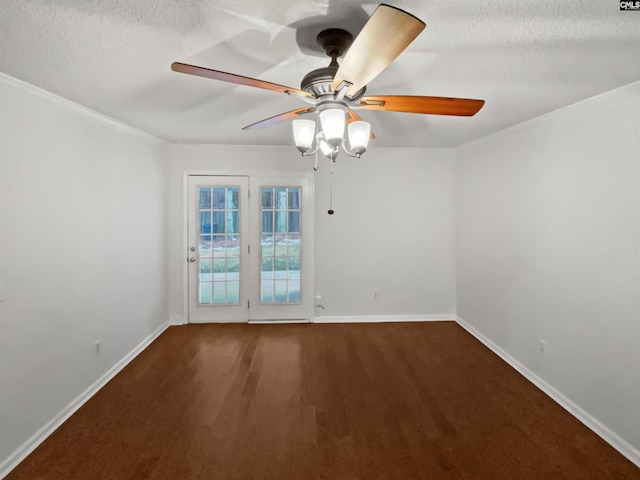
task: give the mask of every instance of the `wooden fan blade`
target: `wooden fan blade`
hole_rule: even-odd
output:
[[[302,96],[311,97],[310,94],[301,90],[253,78],[211,69],[203,67],[186,64],[178,62],[174,62],[171,66],[172,70],[180,73],[184,73],[242,85],[290,94],[294,94]]]
[[[473,116],[481,109],[485,102],[483,100],[456,98],[421,96],[368,96],[361,99],[361,106],[366,109],[425,114],[461,116]]]
[[[363,121],[363,120],[357,113],[352,110],[348,110],[348,113],[349,117],[346,121],[347,125],[353,122],[358,121]],[[372,129],[370,132],[370,139],[375,139],[376,137]]]
[[[316,109],[313,107],[304,107],[287,112],[268,118],[247,126],[243,127],[243,130],[251,130],[258,129],[271,126],[277,123],[287,120],[293,119],[301,115],[313,112]]]
[[[425,23],[405,11],[384,4],[380,4],[352,44],[347,53],[333,80],[333,87],[336,91],[343,80],[353,84],[347,91],[348,96],[353,95],[372,80],[393,62],[412,42],[425,27]]]

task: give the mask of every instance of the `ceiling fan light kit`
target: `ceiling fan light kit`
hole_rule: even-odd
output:
[[[304,153],[310,150],[316,135],[316,125],[314,121],[306,119],[297,119],[292,122],[293,128],[294,139],[296,146],[301,153]]]
[[[344,134],[346,121],[345,110],[341,105],[329,105],[319,110],[318,116],[324,137],[325,141],[333,147],[338,146],[342,141]]]
[[[418,96],[365,96],[367,85],[393,62],[425,28],[425,23],[409,13],[390,5],[380,4],[355,39],[345,30],[333,28],[324,30],[317,35],[317,42],[331,59],[329,66],[311,71],[304,76],[299,89],[239,75],[177,62],[173,63],[171,67],[174,71],[293,95],[312,105],[280,114],[246,126],[245,130],[264,128],[286,120],[292,120],[293,135],[296,146],[303,156],[310,156],[320,151],[333,162],[336,158],[340,147],[348,155],[359,158],[367,149],[369,140],[375,137],[368,122],[363,121],[354,110],[358,109],[458,116],[474,116],[482,107],[485,101],[472,99]],[[317,113],[317,121],[297,118],[311,113]],[[336,60],[344,54],[341,66]]]

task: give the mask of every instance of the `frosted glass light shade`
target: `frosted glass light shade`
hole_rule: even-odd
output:
[[[332,146],[336,146],[340,144],[344,136],[345,124],[345,111],[339,108],[329,108],[319,112],[319,117],[323,133],[327,142]]]
[[[313,120],[297,119],[292,122],[293,135],[296,146],[302,153],[306,152],[311,148],[315,134],[316,128],[315,122]]]
[[[371,127],[368,122],[360,121],[356,121],[348,124],[348,132],[349,142],[352,150],[356,155],[360,155],[366,151],[370,137]]]

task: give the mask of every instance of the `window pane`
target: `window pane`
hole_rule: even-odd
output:
[[[286,239],[285,241],[279,242],[275,247],[275,256],[277,257],[286,256],[287,254],[287,246]]]
[[[288,268],[289,278],[295,277],[296,275],[298,279],[300,275],[300,259],[299,255],[294,257],[288,257]]]
[[[276,272],[280,272],[279,274],[279,278],[286,278],[287,266],[287,257],[282,256],[284,257],[276,257],[274,258],[275,266],[275,270]]]
[[[227,303],[226,298],[226,282],[213,282],[213,303]]]
[[[264,302],[273,302],[273,282],[271,281],[262,281],[261,284],[261,301]]]
[[[234,257],[239,256],[240,252],[240,235],[227,235],[227,248],[226,252],[228,257]]]
[[[227,272],[230,273],[238,273],[239,271],[239,258],[237,257],[235,258],[228,258],[227,261]]]
[[[266,209],[272,209],[273,207],[273,189],[263,188],[262,191],[262,206],[263,210]]]
[[[214,271],[214,280],[225,280],[226,276],[226,262],[227,262],[226,258],[215,258],[213,263]]]
[[[210,209],[211,207],[211,189],[206,187],[200,187],[200,193],[199,208],[202,209]]]
[[[201,282],[199,290],[199,304],[212,304],[212,284],[208,282]]]
[[[213,209],[225,209],[225,187],[213,187]]]
[[[269,234],[265,235],[263,233],[261,243],[261,256],[273,256],[273,242],[274,240],[273,235]]]
[[[273,232],[273,212],[269,211],[266,211],[262,213],[262,232]]]
[[[300,280],[290,280],[288,284],[288,302],[300,302]]]
[[[213,217],[213,233],[225,233],[225,220],[226,220],[224,211],[215,211]]]
[[[262,265],[261,269],[263,273],[262,279],[263,278],[268,278],[270,277],[265,277],[264,272],[272,272],[273,270],[274,263],[273,261],[273,257],[263,257],[262,260]],[[271,279],[272,277],[272,273],[270,273]]]
[[[300,233],[289,233],[287,236],[290,249],[295,246],[295,249],[296,247],[298,252],[300,249],[300,241],[301,237]]]
[[[275,280],[274,293],[274,302],[287,302],[287,281]]]
[[[204,258],[200,260],[200,281],[212,281],[212,258]]]
[[[279,210],[273,213],[275,213],[275,231],[278,232],[286,232],[287,230],[287,215],[286,211],[279,211]]]
[[[239,209],[239,187],[231,187],[227,189],[227,209]]]
[[[212,229],[211,222],[212,224],[211,216],[211,212],[200,212],[200,233],[211,233],[212,231],[211,227]]]
[[[291,232],[300,232],[300,221],[299,223],[300,216],[300,212],[298,211],[290,211],[289,214],[288,231]]]
[[[199,245],[199,253],[200,257],[208,257],[212,256],[212,252],[213,248],[212,242],[211,235],[201,235]]]
[[[237,281],[232,281],[227,283],[227,301],[231,303],[239,303],[239,282]]]
[[[228,211],[227,214],[227,233],[239,233],[239,211]]]
[[[281,210],[287,210],[287,188],[276,188],[274,190],[275,200],[275,204],[274,208]]]
[[[226,235],[213,235],[213,256],[220,257],[225,255],[226,247]]]
[[[289,188],[288,207],[290,209],[299,209],[300,207],[300,203],[299,199],[300,195],[300,189],[298,188]]]

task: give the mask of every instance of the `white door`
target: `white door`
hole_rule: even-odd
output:
[[[188,179],[188,250],[187,255],[188,275],[189,323],[309,320],[313,313],[312,265],[313,257],[313,195],[311,178],[306,176],[262,177],[193,175]]]
[[[246,322],[248,318],[248,309],[249,291],[246,279],[249,271],[248,247],[249,243],[249,177],[215,176],[189,176],[188,183],[189,192],[188,245],[187,259],[188,269],[189,323],[216,322]]]
[[[253,281],[250,288],[250,320],[310,320],[313,314],[313,201],[312,178],[305,176],[289,177],[251,177],[252,230],[251,239],[251,273]],[[258,219],[253,222],[254,214]]]

